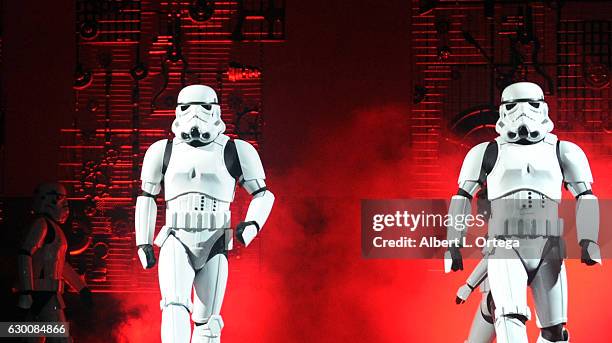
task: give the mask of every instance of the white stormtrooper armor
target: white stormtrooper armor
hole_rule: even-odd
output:
[[[506,87],[502,93],[501,104],[499,110],[500,117],[496,124],[496,132],[506,141],[510,143],[516,143],[522,140],[526,140],[530,142],[538,142],[544,138],[546,134],[552,131],[554,126],[548,115],[548,106],[544,101],[544,93],[538,85],[528,82],[519,82]]]
[[[236,228],[238,240],[247,247],[267,221],[275,196],[266,188],[264,171],[258,154],[252,145],[242,140],[232,140],[223,133],[225,129],[216,93],[212,88],[201,85],[186,86],[179,94],[175,120],[172,125],[174,140],[160,140],[149,147],[145,155],[141,173],[142,195],[137,198],[135,221],[138,254],[144,268],[150,268],[156,263],[151,244],[161,247],[159,259],[159,281],[162,298],[162,342],[190,342],[191,330],[189,312],[195,324],[191,342],[220,342],[220,334],[224,324],[220,312],[226,286],[228,270],[227,251],[232,248],[233,240],[230,205],[234,198],[236,181],[253,196],[245,218]],[[163,179],[167,221],[153,241],[157,209],[154,197],[160,192]],[[192,302],[192,287],[194,294]]]
[[[473,319],[468,338],[464,343],[492,343],[495,336],[495,331],[492,311],[493,309],[493,302],[487,278],[487,267],[488,261],[485,256],[478,264],[467,279],[465,284],[460,287],[457,291],[456,298],[456,304],[463,304],[478,286],[482,295],[481,300]]]
[[[471,149],[464,161],[459,178],[459,191],[452,199],[448,214],[453,215],[471,213],[471,197],[485,182],[488,189],[488,198],[491,202],[491,214],[488,237],[519,240],[520,247],[513,249],[493,249],[489,252],[487,274],[495,306],[495,328],[498,342],[527,343],[525,323],[531,316],[526,297],[526,289],[529,285],[533,292],[541,335],[538,342],[567,342],[569,336],[563,325],[567,322],[567,283],[564,263],[563,224],[558,215],[558,205],[561,200],[561,187],[564,183],[577,199],[576,215],[578,241],[582,249],[582,262],[591,265],[601,262],[598,243],[599,213],[597,199],[591,192],[592,177],[587,159],[583,151],[573,143],[558,140],[550,131],[553,127],[541,88],[533,83],[519,82],[509,86],[503,91],[499,120],[495,128],[500,135],[494,142],[480,144]],[[451,270],[463,269],[459,247],[451,247],[445,257],[452,262]],[[454,239],[465,237],[465,230],[456,230],[452,226],[448,228],[448,239]]]

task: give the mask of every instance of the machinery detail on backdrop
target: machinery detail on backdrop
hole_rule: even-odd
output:
[[[176,96],[183,87],[192,84],[209,84],[217,90],[227,136],[247,141],[259,150],[262,145],[263,106],[262,102],[263,44],[284,41],[285,1],[264,0],[208,1],[104,1],[76,0],[76,62],[74,80],[74,109],[72,126],[62,130],[61,181],[68,189],[74,209],[68,224],[72,231],[72,243],[77,245],[70,257],[71,263],[79,268],[94,291],[109,291],[120,289],[139,291],[157,291],[158,287],[155,273],[144,273],[134,251],[134,204],[140,188],[140,170],[146,148],[156,141],[171,137],[169,128],[175,116]],[[238,247],[231,252],[242,257],[229,269],[251,270],[245,264],[257,264],[260,245],[256,242],[243,251]],[[235,219],[243,217],[249,201],[238,193]],[[247,273],[235,273],[237,279],[250,277]]]
[[[612,52],[611,42],[612,24],[608,15],[596,20],[579,10],[579,6],[589,2],[555,1],[532,1],[528,2],[413,0],[411,45],[413,53],[413,101],[411,142],[418,167],[417,187],[431,196],[445,196],[440,176],[443,169],[440,159],[457,146],[463,147],[466,152],[473,144],[495,138],[495,124],[498,117],[497,96],[507,86],[518,81],[530,81],[541,85],[550,104],[557,132],[565,138],[580,142],[588,151],[599,154],[608,154],[601,143],[610,132],[610,106],[612,102],[609,81]]]

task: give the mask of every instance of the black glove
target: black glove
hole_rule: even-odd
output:
[[[236,233],[237,239],[241,244],[246,245],[245,241],[243,237],[244,230],[245,230],[247,226],[251,225],[255,225],[257,229],[258,232],[259,230],[259,225],[254,221],[245,221],[247,222],[242,222],[237,225],[236,229]]]
[[[93,307],[94,304],[91,290],[87,287],[83,287],[79,293],[81,301],[87,306],[89,307]]]
[[[156,259],[154,253],[153,246],[150,244],[142,244],[144,245],[139,245],[138,248],[142,250],[144,253],[146,257],[146,264],[145,268],[148,269],[152,268],[156,263]]]
[[[462,256],[460,252],[460,248],[456,246],[450,246],[448,250],[450,253],[452,261],[451,269],[452,271],[456,271],[463,270],[463,263]]]
[[[597,255],[599,255],[599,249],[598,244],[590,240],[584,239],[579,242],[582,249],[581,252],[581,262],[586,264],[586,265],[590,266],[594,265],[598,263],[595,259],[599,259],[601,257],[597,256],[592,256],[588,249],[590,244],[592,243],[596,249],[595,250],[597,251]]]
[[[471,294],[474,289],[473,287],[466,283],[458,289],[455,301],[457,305],[458,304],[463,304]]]

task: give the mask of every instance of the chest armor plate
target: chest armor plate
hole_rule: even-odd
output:
[[[196,148],[184,143],[175,145],[164,177],[165,197],[166,201],[173,199],[182,194],[191,193],[201,193],[222,201],[229,202],[233,200],[235,188],[235,180],[229,173],[225,165],[224,158],[224,152],[226,140],[223,144],[212,143],[203,147]]]
[[[44,242],[40,249],[39,248],[32,257],[33,269],[34,278],[50,280],[61,280],[67,246],[67,241],[63,232],[56,224],[49,221],[47,221],[47,230],[53,230],[54,239],[49,243]]]
[[[504,143],[498,145],[498,158],[492,171],[487,177],[488,199],[497,199],[520,190],[532,190],[542,194],[549,198],[557,201],[561,200],[561,188],[563,179],[556,152],[556,137],[550,135],[551,137],[533,145],[524,145]]]

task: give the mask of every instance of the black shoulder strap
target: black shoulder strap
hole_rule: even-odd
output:
[[[493,139],[487,146],[485,150],[482,162],[481,169],[478,182],[482,185],[486,182],[486,177],[493,169],[497,160],[498,154],[498,146],[497,142]]]
[[[44,216],[43,217],[44,221],[45,220],[47,228],[46,233],[44,240],[44,244],[48,244],[52,243],[55,239],[55,231],[54,224],[48,217]]]
[[[168,139],[166,145],[164,152],[162,168],[162,178],[166,171],[167,170],[170,159],[172,152],[172,148],[173,144],[172,143],[172,139]]]
[[[557,140],[556,149],[556,154],[559,165],[559,166],[561,170],[562,175],[564,175],[564,171],[562,162],[561,157],[560,148],[560,144],[561,140]]]
[[[231,176],[237,179],[242,175],[242,171],[235,143],[233,140],[228,140],[225,146],[224,151],[224,161],[227,169]]]
[[[556,149],[556,153],[557,159],[561,172],[563,179],[565,180],[564,170],[562,161],[561,157],[560,146],[561,140],[557,140]],[[568,183],[564,181],[563,184],[564,187],[567,191],[568,187]]]

